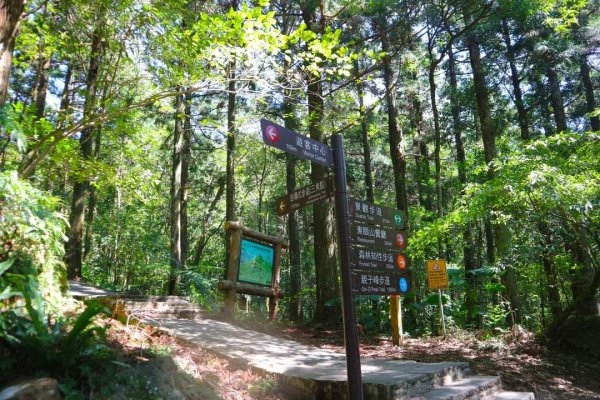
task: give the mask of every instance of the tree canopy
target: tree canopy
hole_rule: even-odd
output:
[[[274,198],[327,177],[327,168],[277,152],[260,142],[259,118],[266,118],[326,144],[332,134],[342,133],[346,147],[348,192],[354,197],[403,210],[408,215],[411,288],[404,300],[405,330],[421,335],[437,330],[437,295],[427,288],[425,262],[430,259],[447,259],[451,284],[442,296],[450,325],[460,328],[492,330],[521,324],[561,342],[560,330],[576,320],[597,318],[600,281],[600,159],[598,89],[600,82],[600,8],[597,1],[351,1],[94,1],[0,0],[0,264],[0,292],[14,286],[14,273],[39,279],[46,285],[78,277],[105,287],[141,294],[180,294],[193,296],[206,307],[219,309],[222,299],[217,287],[227,266],[225,220],[240,219],[251,229],[290,240],[280,279],[285,296],[280,317],[294,321],[330,321],[340,299],[335,223],[330,200],[281,218],[276,214]],[[374,330],[390,329],[385,297],[356,297],[363,324]],[[48,268],[58,281],[40,278]],[[42,208],[31,199],[45,199]]]

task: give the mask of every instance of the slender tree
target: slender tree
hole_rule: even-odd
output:
[[[75,181],[73,191],[69,221],[70,225],[68,237],[65,252],[65,258],[67,265],[68,276],[73,279],[81,279],[83,234],[85,211],[85,206],[87,199],[90,183],[89,178],[85,177]],[[86,81],[86,93],[84,109],[84,114],[89,114],[93,112],[97,103],[97,95],[98,81],[102,59],[102,55],[104,46],[103,41],[102,31],[100,27],[104,24],[98,21],[98,25],[93,32],[89,59],[89,63]],[[82,131],[79,141],[80,145],[80,153],[82,160],[86,161],[92,159],[93,139],[94,128],[91,126]],[[100,11],[99,21],[103,19],[103,11]]]
[[[0,0],[0,106],[5,105],[8,89],[14,48],[21,17],[24,9],[24,0]]]

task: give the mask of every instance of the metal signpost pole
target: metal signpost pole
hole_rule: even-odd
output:
[[[352,280],[350,266],[350,233],[345,161],[342,139],[342,135],[332,135],[332,142],[336,188],[335,193],[335,200],[336,216],[340,245],[341,275],[342,285],[344,330],[347,364],[347,371],[349,395],[350,400],[364,400],[361,373],[358,331],[352,289]]]

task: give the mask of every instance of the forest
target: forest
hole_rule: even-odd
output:
[[[136,294],[189,296],[207,309],[218,313],[224,299],[216,284],[224,278],[227,262],[225,222],[239,220],[253,230],[285,239],[289,244],[282,263],[280,320],[298,324],[337,324],[341,306],[339,259],[333,201],[327,200],[280,218],[276,212],[274,199],[329,176],[331,170],[264,145],[259,120],[264,118],[326,144],[334,134],[344,135],[348,190],[352,197],[401,210],[408,216],[408,255],[411,274],[410,290],[402,299],[404,332],[416,337],[439,334],[438,293],[427,288],[425,262],[432,259],[447,259],[450,287],[441,293],[447,328],[497,333],[517,327],[541,334],[552,342],[577,341],[599,330],[600,244],[600,3],[595,0],[341,0],[204,1],[186,0],[0,0],[0,302],[0,337],[9,341],[31,332],[48,332],[44,315],[61,312],[68,279],[79,279],[108,289]],[[356,296],[357,319],[367,332],[390,332],[390,298],[383,296]],[[25,298],[25,319],[16,319],[10,312],[15,296]],[[264,298],[243,298],[255,312],[266,313]]]

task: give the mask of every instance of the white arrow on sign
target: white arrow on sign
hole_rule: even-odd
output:
[[[274,142],[274,143],[279,141],[279,133],[276,127],[272,125],[268,125],[270,126],[267,126],[266,131],[267,138],[272,142]]]

